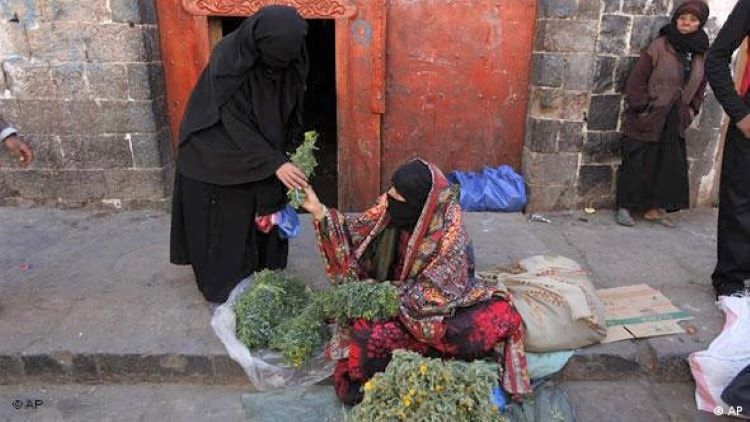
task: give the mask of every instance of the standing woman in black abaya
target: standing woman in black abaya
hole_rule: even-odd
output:
[[[305,42],[307,24],[291,6],[268,6],[260,10],[217,44],[191,95],[180,129],[172,214],[170,262],[180,265],[192,265],[199,290],[209,302],[223,302],[240,280],[260,269],[283,269],[287,265],[288,240],[280,238],[277,227],[266,233],[256,228],[255,217],[274,213],[286,206],[286,189],[307,187],[305,174],[288,161],[285,151],[293,147],[293,140],[301,127],[302,108],[308,64]]]

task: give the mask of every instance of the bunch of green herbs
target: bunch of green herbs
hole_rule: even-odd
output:
[[[498,373],[496,365],[484,361],[466,362],[427,358],[412,352],[397,349],[384,373],[378,373],[363,385],[364,400],[353,409],[354,420],[361,421],[454,421],[461,420],[483,422],[502,420],[499,410],[491,401],[491,391],[497,383]]]
[[[267,347],[278,325],[289,315],[293,315],[301,311],[311,300],[311,292],[300,280],[284,272],[265,270],[256,273],[253,285],[239,297],[234,307],[236,318],[236,332],[239,339],[252,350]]]
[[[316,142],[318,138],[318,133],[314,131],[308,131],[304,133],[304,142],[297,148],[293,154],[290,154],[290,161],[304,173],[307,178],[311,177],[314,173],[315,168],[318,163],[313,151],[317,150]],[[289,200],[289,204],[296,209],[299,208],[304,198],[304,192],[299,189],[290,189],[287,194]]]

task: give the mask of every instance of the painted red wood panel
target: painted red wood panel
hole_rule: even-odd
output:
[[[523,145],[536,8],[536,0],[474,0],[428,1],[391,0],[388,19],[387,48],[386,112],[383,121],[383,159],[381,178],[385,189],[392,171],[401,163],[415,154],[436,162],[446,172],[453,169],[478,169],[485,165],[509,164],[519,169]]]

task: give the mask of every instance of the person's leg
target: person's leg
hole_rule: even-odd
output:
[[[731,126],[728,132],[724,150],[720,183],[719,214],[717,229],[717,264],[712,275],[713,284],[717,295],[728,295],[741,292],[744,287],[744,281],[750,278],[750,140],[746,138],[735,127]]]
[[[255,264],[255,231],[250,228],[254,224],[252,199],[248,185],[220,186],[185,178],[183,186],[185,206],[184,216],[189,256],[200,291],[209,302],[224,302],[231,291],[241,279],[251,274]]]

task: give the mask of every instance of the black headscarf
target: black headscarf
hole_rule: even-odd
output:
[[[709,45],[709,39],[707,34],[703,28],[709,16],[709,9],[706,3],[701,0],[686,0],[676,8],[672,16],[671,22],[660,29],[659,34],[665,36],[678,53],[685,54],[705,53],[708,49]],[[679,17],[685,14],[691,14],[700,20],[700,25],[698,30],[689,34],[683,34],[678,31],[676,24]]]
[[[429,195],[432,185],[432,175],[428,166],[418,159],[415,159],[397,169],[394,173],[391,179],[392,185],[404,198],[405,202],[399,201],[388,195],[388,213],[391,218],[392,224],[398,227],[405,228],[412,228],[417,222]]]
[[[194,88],[185,112],[179,133],[180,153],[178,160],[178,172],[205,182],[225,185],[258,181],[272,176],[277,168],[286,161],[285,150],[291,127],[301,127],[305,82],[309,66],[305,40],[308,25],[291,6],[267,6],[248,18],[234,31],[219,41],[213,51],[208,64]]]

